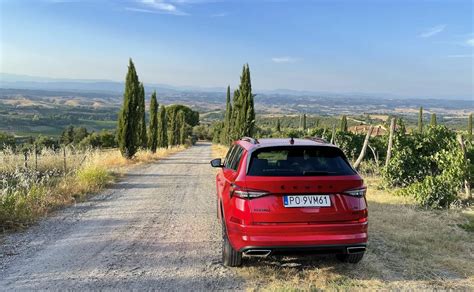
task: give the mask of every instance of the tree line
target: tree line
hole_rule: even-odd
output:
[[[167,107],[158,104],[156,90],[151,95],[150,104],[149,121],[148,126],[146,122],[145,103],[145,91],[143,83],[140,81],[133,62],[130,58],[126,77],[123,104],[119,114],[117,132],[117,139],[119,148],[123,156],[129,159],[133,157],[139,149],[149,149],[154,153],[159,148],[165,148],[172,146],[185,144],[191,132],[192,127],[199,123],[199,113],[194,111],[183,105],[171,105]]]

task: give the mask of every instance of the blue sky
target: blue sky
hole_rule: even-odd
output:
[[[94,1],[52,0],[0,0],[1,25],[0,72],[62,78],[124,80],[128,59],[132,56],[142,81],[149,83],[164,83],[173,85],[216,86],[236,85],[244,62],[250,64],[254,89],[273,89],[282,88],[317,91],[383,93],[416,97],[473,97],[474,38],[473,17],[473,1],[373,0],[317,0],[313,1],[283,0],[162,0],[98,0]]]

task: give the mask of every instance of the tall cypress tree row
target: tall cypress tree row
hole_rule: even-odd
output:
[[[149,147],[152,152],[155,153],[158,146],[158,110],[159,104],[158,106],[156,95],[156,91],[154,91],[151,96],[150,107],[150,111],[149,132]]]
[[[157,146],[161,148],[167,148],[168,146],[168,139],[167,124],[166,109],[164,105],[162,105],[159,110],[158,117],[158,133],[157,137],[158,141]]]
[[[138,104],[138,111],[139,127],[139,131],[137,132],[139,136],[139,141],[140,145],[143,149],[147,148],[147,144],[148,140],[147,135],[145,115],[145,95],[144,84],[140,82],[140,92]]]
[[[178,116],[177,114],[177,119],[179,127],[179,144],[184,145],[186,140],[187,135],[186,130],[186,126],[185,115],[183,111],[179,111]]]
[[[341,130],[343,132],[347,132],[348,130],[347,122],[347,118],[346,115],[343,115],[341,119],[340,131]]]
[[[469,116],[468,121],[468,141],[472,141],[473,135],[473,115],[472,112]]]
[[[418,122],[418,132],[421,133],[423,132],[423,107],[420,107],[419,111]]]
[[[132,158],[135,154],[138,148],[139,142],[137,133],[139,129],[138,108],[138,102],[140,98],[141,90],[139,80],[132,59],[130,59],[125,84],[124,98],[122,107],[119,113],[117,133],[117,139],[122,156],[128,159]]]
[[[430,126],[437,126],[437,118],[435,113],[432,113],[431,116],[430,122]]]

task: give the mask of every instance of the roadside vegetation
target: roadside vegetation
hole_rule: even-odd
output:
[[[92,194],[99,191],[123,174],[131,167],[156,161],[178,151],[185,149],[185,146],[175,146],[168,148],[160,148],[154,153],[149,150],[139,150],[133,159],[124,159],[118,149],[96,149],[90,148],[85,150],[77,151],[70,147],[63,150],[42,149],[36,164],[33,159],[25,164],[24,153],[17,154],[6,149],[0,155],[2,163],[0,167],[0,232],[8,229],[24,227],[34,222],[39,218],[58,208],[82,201]],[[28,153],[33,157],[34,153]]]
[[[42,136],[19,143],[12,135],[0,132],[0,231],[27,225],[57,208],[83,200],[89,195],[102,189],[130,167],[143,163],[152,162],[190,146],[197,140],[192,136],[192,127],[199,123],[199,113],[183,105],[170,105],[166,107],[158,104],[156,91],[151,94],[148,118],[146,114],[144,85],[139,80],[132,60],[130,60],[126,81],[123,105],[119,114],[117,131],[88,132],[87,128],[71,125],[65,128],[59,138]]]

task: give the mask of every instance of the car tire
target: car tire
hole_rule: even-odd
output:
[[[222,223],[222,262],[225,266],[232,267],[237,267],[241,265],[242,263],[242,253],[238,251],[235,250],[231,245],[229,241],[224,223]]]
[[[342,262],[355,264],[360,262],[362,259],[364,255],[364,252],[360,252],[362,253],[346,254],[336,254],[336,258],[340,261]]]

